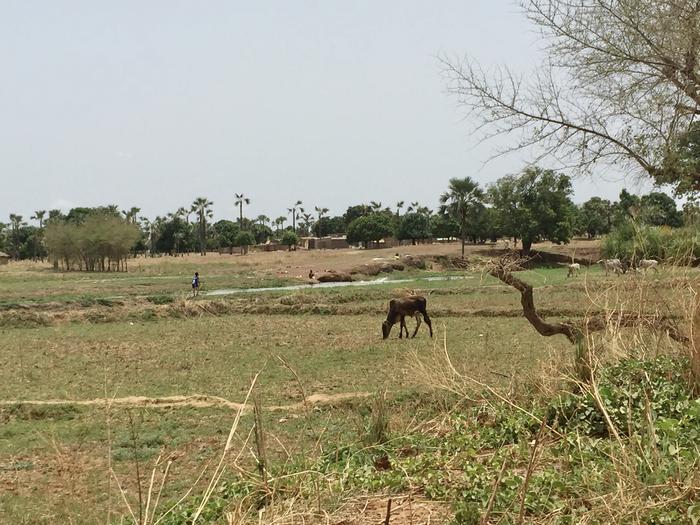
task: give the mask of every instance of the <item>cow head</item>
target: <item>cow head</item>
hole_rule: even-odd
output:
[[[389,336],[391,330],[392,324],[387,320],[385,320],[382,324],[382,331],[383,339],[387,339]]]

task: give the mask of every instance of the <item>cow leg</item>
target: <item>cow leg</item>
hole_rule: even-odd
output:
[[[405,327],[405,317],[406,316],[402,315],[400,317],[400,329],[399,338],[403,338],[403,331]],[[408,332],[407,335],[408,337]]]
[[[421,324],[421,317],[419,312],[415,312],[414,316],[417,322],[416,327],[412,336],[412,338],[416,338],[415,337]]]
[[[422,311],[423,319],[428,326],[429,328],[430,335],[431,339],[433,337],[433,333],[431,321],[428,315],[427,311]]]

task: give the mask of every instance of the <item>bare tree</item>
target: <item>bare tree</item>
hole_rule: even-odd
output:
[[[510,133],[520,138],[516,144],[500,153],[534,146],[539,158],[551,157],[580,172],[590,172],[595,165],[606,164],[635,169],[651,176],[658,183],[672,183],[680,193],[700,192],[699,159],[695,152],[689,152],[688,134],[700,132],[692,127],[700,107],[700,2],[694,0],[579,0],[524,0],[523,7],[526,15],[539,29],[547,44],[547,58],[541,68],[525,79],[506,67],[487,72],[472,58],[461,60],[442,59],[448,81],[448,89],[477,121],[476,130],[486,138]]]

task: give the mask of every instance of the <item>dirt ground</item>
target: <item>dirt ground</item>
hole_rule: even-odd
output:
[[[291,276],[303,278],[308,275],[308,269],[318,273],[331,269],[338,271],[348,271],[354,266],[366,263],[376,258],[390,258],[397,254],[419,256],[460,256],[462,247],[459,242],[411,245],[382,249],[305,250],[266,252],[252,252],[246,255],[221,255],[217,253],[210,253],[205,256],[190,253],[182,258],[183,262],[197,263],[205,266],[214,263],[245,261],[248,268],[260,271],[270,271]],[[595,260],[600,258],[600,240],[591,240],[577,239],[565,245],[559,245],[549,242],[533,244],[533,249]],[[477,245],[469,244],[465,245],[465,257],[492,257],[503,253],[506,248],[513,248],[513,244],[501,240],[497,242]],[[161,263],[164,258],[141,258],[130,263],[129,272],[147,271],[153,266]]]
[[[390,523],[396,525],[437,525],[446,523],[449,515],[449,505],[410,495],[379,498],[364,498],[360,500],[350,502],[335,515],[334,525],[369,525]]]

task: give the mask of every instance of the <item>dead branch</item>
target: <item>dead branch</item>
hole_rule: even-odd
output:
[[[581,342],[586,334],[605,330],[609,324],[614,322],[616,326],[623,327],[646,326],[655,330],[665,332],[674,340],[683,344],[689,344],[689,339],[679,331],[674,321],[665,316],[655,314],[623,313],[610,319],[600,315],[590,317],[577,321],[567,321],[555,323],[548,323],[538,314],[534,302],[533,287],[513,275],[513,269],[522,266],[522,261],[509,256],[505,256],[496,262],[489,272],[493,276],[517,290],[521,293],[521,303],[525,317],[540,335],[546,336],[563,335],[573,344]]]

